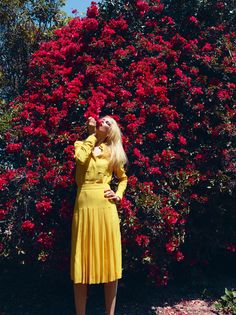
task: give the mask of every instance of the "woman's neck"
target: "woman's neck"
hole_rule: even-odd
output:
[[[96,134],[97,140],[95,146],[99,146],[102,142],[103,143],[106,138],[106,136],[103,136],[98,134],[97,136]]]

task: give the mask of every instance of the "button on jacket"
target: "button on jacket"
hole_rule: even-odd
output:
[[[102,152],[99,156],[95,156],[92,151],[94,147],[97,140],[96,135],[92,134],[82,141],[75,141],[74,144],[75,152],[74,157],[76,161],[76,181],[78,188],[83,184],[94,183],[98,183],[109,184],[112,178],[113,172],[116,176],[119,182],[117,188],[116,195],[122,198],[127,185],[128,178],[125,172],[124,166],[122,165],[112,171],[109,171],[108,166],[109,161],[105,154],[106,148],[106,144],[102,143],[100,147]]]

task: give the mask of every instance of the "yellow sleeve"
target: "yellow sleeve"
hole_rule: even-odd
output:
[[[95,135],[93,134],[91,135],[90,135],[83,141],[75,141],[74,144],[75,152],[74,157],[77,163],[78,162],[80,164],[84,164],[88,158],[94,147],[97,139]]]
[[[119,181],[116,193],[117,197],[118,196],[122,199],[123,196],[126,188],[127,186],[128,178],[125,172],[124,166],[122,164],[121,166],[115,169],[114,172]]]

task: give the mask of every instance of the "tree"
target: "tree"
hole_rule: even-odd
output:
[[[161,7],[163,11],[163,14],[173,18],[176,24],[176,31],[181,34],[188,37],[191,33],[188,27],[188,20],[189,16],[193,16],[198,20],[202,27],[202,29],[205,27],[215,26],[217,24],[223,24],[225,31],[234,31],[236,22],[236,12],[235,1],[231,0],[222,1],[216,0],[190,0],[186,1],[180,0],[153,0],[139,1],[133,0],[129,1],[125,0],[119,0],[115,1],[111,0],[103,0],[98,3],[99,9],[104,18],[108,20],[121,14],[129,21],[133,21],[135,18],[136,3],[144,7],[148,4],[157,4],[157,10]],[[138,20],[134,23],[130,23],[131,28],[138,25]],[[155,19],[155,14],[151,16]]]
[[[24,91],[28,73],[28,63],[32,52],[38,49],[40,42],[48,40],[51,38],[53,30],[63,25],[68,22],[60,8],[64,4],[64,0],[51,1],[51,0],[46,1],[44,0],[37,1],[31,0],[26,1],[6,0],[2,0],[0,4],[0,97],[3,105],[12,100]]]
[[[183,252],[186,235],[186,227],[193,209],[197,214],[209,213],[208,209],[216,195],[232,196],[235,186],[235,63],[235,33],[226,31],[223,24],[203,28],[195,16],[190,16],[187,21],[191,39],[183,37],[177,30],[176,22],[164,13],[164,6],[156,1],[149,4],[141,1],[133,2],[128,14],[105,19],[93,1],[84,19],[76,18],[60,29],[55,30],[53,40],[42,42],[39,49],[33,53],[30,63],[27,89],[9,105],[20,112],[13,120],[14,137],[9,130],[5,135],[5,152],[14,166],[3,171],[0,185],[2,214],[4,235],[1,246],[1,256],[28,264],[37,262],[45,266],[69,268],[70,221],[72,216],[75,193],[75,180],[74,141],[85,137],[84,126],[86,117],[110,114],[117,119],[123,132],[124,145],[130,161],[128,189],[119,209],[123,239],[124,269],[145,272],[151,280],[160,285],[168,283],[171,262],[185,261],[190,264],[196,254],[199,259],[206,259],[204,250],[210,247],[214,253],[220,248],[227,248],[229,239],[234,244],[235,213],[226,211],[220,203],[218,214],[213,220],[222,227],[221,213],[230,218],[226,233],[221,235],[212,233],[210,239],[205,238],[205,244],[196,244],[194,252]]]

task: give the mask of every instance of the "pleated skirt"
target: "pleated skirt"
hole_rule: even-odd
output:
[[[91,183],[82,185],[77,191],[72,221],[71,232],[71,248],[70,271],[71,280],[75,283],[85,283],[90,284],[105,283],[122,278],[122,251],[121,242],[120,221],[116,205],[113,201],[107,199],[104,195],[104,189],[110,189],[109,184]]]

